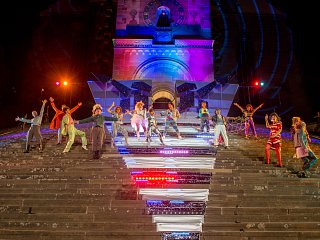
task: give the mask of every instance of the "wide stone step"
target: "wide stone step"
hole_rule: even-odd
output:
[[[296,207],[298,208],[303,207],[318,207],[319,205],[320,204],[316,201],[303,201],[305,200],[297,201],[291,201],[286,203],[280,202],[281,201],[275,203],[273,202],[270,203],[272,200],[271,198],[270,201],[253,202],[251,201],[256,201],[260,199],[255,199],[249,200],[249,199],[245,201],[238,199],[233,198],[235,197],[231,197],[229,198],[225,198],[224,200],[216,201],[210,201],[210,204],[209,202],[210,207],[233,207],[239,205],[242,207],[271,207],[275,205],[281,208],[286,207],[291,207],[289,208]],[[273,199],[274,202],[276,200],[274,199]]]
[[[56,222],[54,221],[50,222],[44,221],[24,221],[22,220],[18,222],[12,221],[8,223],[4,223],[0,222],[0,239],[2,239],[1,236],[6,229],[10,229],[13,233],[14,231],[18,232],[18,231],[22,232],[26,230],[49,231],[47,232],[54,231],[64,231],[66,235],[71,232],[76,231],[80,232],[85,235],[87,231],[88,232],[94,231],[103,235],[105,232],[114,233],[139,232],[151,233],[155,231],[156,227],[150,223],[152,219],[148,219],[144,222],[128,223],[121,223],[99,222],[88,222],[90,221],[83,222],[79,222],[73,221],[69,219],[64,219],[66,220],[56,218]],[[134,222],[134,219],[128,219],[128,221]]]
[[[118,207],[110,205],[103,205],[100,207],[93,206],[79,205],[75,206],[70,204],[70,206],[66,205],[62,207],[58,205],[50,204],[47,206],[28,205],[20,206],[2,206],[0,207],[2,215],[0,221],[4,221],[7,219],[30,219],[31,216],[34,219],[46,219],[47,222],[49,218],[53,220],[57,218],[66,219],[73,216],[69,214],[79,214],[84,218],[76,221],[86,221],[86,219],[91,219],[92,216],[98,217],[99,216],[107,221],[112,216],[113,218],[124,217],[126,218],[126,215],[129,215],[128,218],[143,218],[147,211],[145,207],[140,207],[133,203],[131,205],[123,206]]]
[[[203,232],[202,235],[204,239],[215,240],[217,239],[222,240],[231,240],[248,239],[271,240],[307,240],[305,239],[311,240],[315,240],[319,239],[319,233],[316,231],[305,231],[301,232],[297,231],[265,231],[267,232],[259,231],[252,231],[248,232],[243,229],[238,230],[240,231],[229,231],[221,232],[223,231],[215,232]]]
[[[160,240],[160,234],[155,232],[147,232],[142,230],[138,231],[130,231],[132,232],[126,231],[121,232],[105,231],[89,231],[85,232],[73,231],[60,231],[52,229],[47,231],[37,230],[23,230],[19,231],[15,230],[14,231],[6,230],[1,230],[0,233],[1,240],[23,239],[26,240],[48,240],[46,239],[55,240],[103,240],[107,239],[118,240]]]
[[[301,232],[308,231],[306,232],[315,231],[320,231],[320,227],[318,222],[278,222],[280,223],[274,222],[258,222],[251,221],[247,222],[238,222],[230,223],[232,222],[224,223],[207,223],[203,224],[203,231],[207,233],[211,232],[226,231],[240,231],[242,230],[246,232],[255,231],[259,231],[263,232],[268,231],[274,232],[279,231],[294,231]]]
[[[206,217],[206,224],[214,223],[231,222],[239,223],[248,222],[266,222],[270,223],[287,222],[296,222],[301,223],[311,222],[316,223],[314,222],[319,222],[319,216],[311,216],[307,214],[303,215],[300,214],[295,216],[290,215],[284,215],[278,216],[275,214],[271,212],[272,213],[257,215],[258,214],[250,215],[251,214],[243,215],[217,215],[213,217]],[[206,216],[210,215],[206,212]],[[261,209],[264,210],[266,209]]]

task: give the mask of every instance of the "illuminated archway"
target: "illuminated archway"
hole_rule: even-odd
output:
[[[180,80],[185,81],[194,81],[190,73],[189,68],[186,64],[178,60],[171,58],[161,57],[159,58],[152,58],[144,62],[138,66],[136,70],[132,79],[139,79],[143,80],[147,79],[151,79],[155,81],[164,82]]]
[[[162,90],[155,92],[152,97],[153,107],[156,109],[166,109],[169,102],[175,103],[175,100],[174,95],[172,92],[165,90]]]

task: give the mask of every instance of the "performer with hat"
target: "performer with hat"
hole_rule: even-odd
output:
[[[93,156],[94,159],[99,159],[101,154],[104,138],[105,134],[104,121],[116,121],[120,120],[118,118],[103,116],[102,113],[102,108],[100,104],[95,104],[93,107],[92,112],[92,116],[85,119],[76,121],[77,124],[93,122],[94,124],[93,126],[91,136],[92,134],[92,150],[94,155]]]

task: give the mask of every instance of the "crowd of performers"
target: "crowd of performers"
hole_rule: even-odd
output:
[[[137,140],[140,140],[140,128],[142,127],[147,144],[152,141],[152,132],[159,137],[160,144],[164,146],[164,141],[169,127],[172,127],[176,133],[178,139],[183,139],[178,128],[177,121],[180,117],[180,113],[173,103],[168,103],[168,109],[157,115],[154,110],[152,104],[148,109],[144,108],[144,104],[142,101],[136,102],[134,110],[127,110],[123,113],[122,108],[114,103],[106,110],[113,116],[109,117],[102,115],[102,106],[98,104],[93,105],[92,114],[90,117],[80,120],[73,120],[72,115],[82,104],[81,102],[71,109],[65,105],[61,105],[61,110],[57,108],[52,97],[49,98],[50,102],[55,114],[50,124],[50,129],[57,130],[57,144],[61,144],[62,136],[68,136],[68,141],[62,153],[69,152],[74,142],[76,136],[80,136],[83,150],[87,150],[87,140],[85,132],[78,130],[74,124],[89,123],[93,123],[91,134],[92,140],[92,151],[94,160],[100,158],[103,146],[105,134],[105,121],[112,121],[112,136],[111,147],[114,148],[114,140],[119,133],[123,135],[125,140],[125,144],[128,145],[128,132],[123,125],[123,120],[125,115],[131,115],[131,125],[135,129]],[[303,163],[302,169],[298,173],[299,176],[304,177],[308,176],[308,171],[318,160],[309,145],[310,139],[305,122],[298,117],[293,117],[291,132],[295,150],[295,157],[301,159]],[[200,132],[210,132],[210,120],[212,121],[214,134],[213,145],[217,148],[222,142],[227,150],[229,143],[227,131],[227,117],[223,116],[219,108],[215,109],[213,116],[211,116],[207,107],[207,103],[203,101],[198,114],[200,121]],[[278,162],[277,166],[282,168],[281,149],[281,140],[282,124],[281,119],[275,112],[265,116],[265,120],[266,128],[270,129],[269,137],[265,146],[265,163],[270,165],[270,149],[274,150],[276,154]],[[33,119],[27,119],[18,117],[14,120],[32,124],[27,134],[25,153],[30,152],[30,143],[33,138],[36,138],[40,153],[43,149],[42,138],[40,128],[45,106],[48,100],[44,100],[39,115],[36,111],[32,111]],[[238,103],[234,103],[243,113],[245,128],[245,138],[248,139],[249,135],[249,128],[252,132],[254,138],[258,138],[253,118],[255,112],[263,106],[263,103],[255,108],[251,104],[247,104],[245,108],[241,107]],[[164,130],[161,134],[157,124],[156,116],[161,116],[165,118],[165,125]]]

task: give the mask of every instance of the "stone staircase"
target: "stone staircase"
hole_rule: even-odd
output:
[[[231,137],[231,149],[218,152],[215,168],[210,188],[210,192],[203,229],[203,239],[270,239],[320,239],[320,211],[319,166],[314,166],[312,170],[312,177],[300,179],[292,173],[292,169],[301,169],[301,160],[291,158],[294,152],[291,141],[283,141],[282,154],[285,167],[279,168],[264,164],[264,146],[267,139],[255,140],[247,140]],[[315,152],[319,154],[319,145],[311,145]],[[272,158],[276,159],[274,154]]]
[[[0,239],[51,240],[55,239],[78,240],[126,239],[143,240],[160,240],[161,236],[152,220],[152,216],[146,214],[146,203],[138,194],[139,188],[133,181],[121,155],[114,149],[106,148],[102,158],[94,161],[90,154],[81,149],[81,143],[76,141],[70,153],[62,154],[63,146],[55,146],[55,132],[46,131],[42,134],[45,139],[45,153],[38,153],[34,148],[30,154],[22,153],[25,142],[25,134],[2,137],[0,147]],[[200,239],[206,240],[211,239],[225,240],[242,239],[289,239],[320,239],[320,183],[318,162],[312,169],[312,178],[298,178],[291,170],[300,168],[302,162],[292,158],[293,153],[292,142],[284,140],[282,156],[285,167],[281,168],[263,164],[265,137],[258,140],[245,140],[242,136],[232,135],[230,139],[230,149],[219,149],[210,185],[184,184],[160,185],[164,188],[209,188],[210,192]],[[312,145],[313,150],[319,156],[319,145]],[[188,171],[202,171],[198,169],[188,169]]]
[[[131,180],[129,172],[124,165],[121,156],[114,150],[107,149],[103,158],[99,160],[92,160],[87,152],[81,149],[81,143],[75,143],[70,154],[61,154],[64,146],[55,146],[54,133],[44,134],[46,145],[44,153],[40,154],[35,149],[29,154],[22,153],[24,145],[24,138],[8,139],[6,144],[2,144],[1,150],[0,199],[0,239],[116,239],[159,239],[160,234],[156,233],[150,216],[144,214],[145,208],[145,202],[138,199],[137,189]]]

